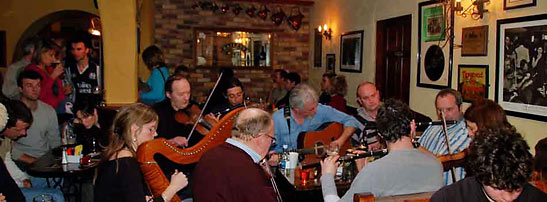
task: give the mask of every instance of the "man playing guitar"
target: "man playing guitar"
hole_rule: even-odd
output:
[[[289,107],[286,107],[274,112],[273,116],[275,129],[275,134],[278,141],[273,149],[277,152],[281,152],[283,149],[283,145],[287,145],[289,150],[297,149],[297,140],[300,133],[302,132],[315,130],[325,123],[332,122],[338,122],[344,125],[342,135],[330,144],[336,144],[339,148],[343,145],[359,126],[357,120],[353,117],[328,106],[318,104],[318,97],[316,92],[309,86],[305,84],[299,84],[291,91],[289,99]],[[279,159],[275,156],[270,159],[270,162],[275,163]]]

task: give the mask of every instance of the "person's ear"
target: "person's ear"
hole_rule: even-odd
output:
[[[356,98],[356,102],[360,105],[362,105],[360,98]]]
[[[166,90],[165,94],[167,98],[168,97],[170,99],[171,99],[171,95],[169,91],[168,93]]]

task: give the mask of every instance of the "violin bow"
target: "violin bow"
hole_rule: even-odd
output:
[[[448,151],[448,155],[452,154],[449,144],[449,142],[447,130],[447,126],[445,116],[443,111],[441,109],[441,113],[442,125],[444,134],[445,142]],[[454,168],[455,167],[451,167],[450,169],[452,178],[452,183],[455,183],[456,181],[455,173]]]
[[[223,75],[224,71],[222,71],[219,76],[212,90],[205,103],[203,107],[205,110],[209,102],[219,83]],[[203,114],[204,110],[201,110],[201,111],[197,120],[194,124],[190,133],[188,136],[187,141],[189,142],[192,135],[200,121],[203,116]]]

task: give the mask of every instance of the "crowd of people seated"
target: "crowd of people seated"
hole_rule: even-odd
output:
[[[320,161],[323,201],[351,201],[355,193],[370,192],[376,197],[427,192],[434,192],[430,201],[546,201],[547,195],[530,184],[531,178],[545,182],[545,139],[538,142],[535,161],[518,129],[510,124],[502,107],[492,100],[477,99],[465,111],[462,98],[458,91],[451,89],[441,89],[431,103],[435,108],[437,119],[454,122],[446,126],[432,124],[416,138],[417,122],[424,123],[432,120],[412,110],[403,102],[391,99],[383,100],[379,90],[372,82],[363,82],[356,86],[356,101],[359,106],[351,110],[345,99],[348,87],[345,76],[325,73],[322,78],[320,96],[311,85],[304,82],[298,73],[278,69],[272,72],[273,86],[267,100],[272,104],[261,109],[246,106],[246,88],[230,69],[222,69],[218,88],[212,92],[207,106],[192,99],[191,69],[185,66],[177,66],[171,75],[160,48],[152,45],[143,51],[142,58],[151,72],[147,82],[139,82],[139,103],[121,107],[115,115],[102,115],[99,105],[102,99],[98,76],[100,69],[90,56],[89,39],[84,36],[73,36],[65,45],[67,56],[63,57],[63,45],[47,39],[30,40],[23,43],[23,58],[9,66],[4,78],[0,100],[0,136],[2,140],[0,148],[0,201],[28,201],[38,194],[51,194],[55,201],[65,201],[63,194],[59,189],[47,187],[44,178],[30,176],[25,172],[31,164],[51,150],[63,144],[82,144],[84,154],[100,155],[100,160],[93,182],[93,201],[169,201],[174,198],[188,201],[283,201],[283,193],[278,188],[271,168],[280,165],[280,152],[299,149],[298,140],[302,132],[313,131],[330,122],[337,122],[343,125],[342,133],[327,144],[339,148],[348,143],[370,151],[388,149],[387,155],[369,163],[369,159],[354,160],[358,172],[349,189],[340,198],[335,183],[339,155],[329,156]],[[235,108],[248,107],[232,117],[234,124],[230,130],[231,136],[220,145],[205,152],[196,163],[181,165],[161,156],[154,160],[170,182],[159,195],[153,195],[137,161],[139,146],[158,138],[164,138],[167,144],[175,148],[191,148],[207,137],[195,128],[194,123],[206,118],[217,122]],[[462,166],[445,170],[438,157],[462,152],[468,156],[467,162]]]

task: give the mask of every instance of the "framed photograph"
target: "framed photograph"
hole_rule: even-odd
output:
[[[335,54],[326,54],[326,72],[333,73],[334,75],[335,71],[336,58]]]
[[[340,72],[355,72],[360,73],[362,70],[362,54],[363,40],[363,36],[364,30],[354,31],[347,33],[341,34],[340,63]]]
[[[503,5],[504,10],[508,10],[512,9],[521,8],[527,7],[536,6],[536,1],[538,0],[503,0],[504,4]]]
[[[497,46],[495,99],[506,111],[508,115],[532,119],[542,121],[547,121],[547,42],[547,14],[498,20],[497,23],[497,35],[496,42]]]
[[[322,34],[318,32],[315,32],[314,43],[314,67],[319,68],[321,68],[322,64]]]
[[[422,31],[423,37],[422,35],[424,41],[440,41],[445,39],[445,23],[446,21],[444,13],[444,8],[442,4],[434,4],[426,1],[427,5],[423,3],[424,7],[420,6],[420,11],[421,17],[419,18],[424,23],[420,27]]]
[[[462,43],[461,56],[487,56],[488,33],[488,25],[483,26],[463,28],[462,31]]]
[[[479,98],[488,98],[488,89],[489,85],[488,78],[488,65],[462,65],[464,64],[458,66],[458,90],[461,94],[464,101],[471,102]]]
[[[450,88],[451,84],[452,70],[452,60],[453,50],[451,40],[454,40],[446,37],[446,29],[430,28],[431,18],[443,19],[440,26],[453,24],[453,16],[449,14],[451,12],[444,12],[445,9],[442,3],[439,3],[435,1],[419,2],[419,14],[418,45],[418,56],[417,65],[418,69],[417,78],[417,86],[438,89]],[[435,16],[431,13],[437,13],[437,11],[432,11],[441,9],[442,16]]]

